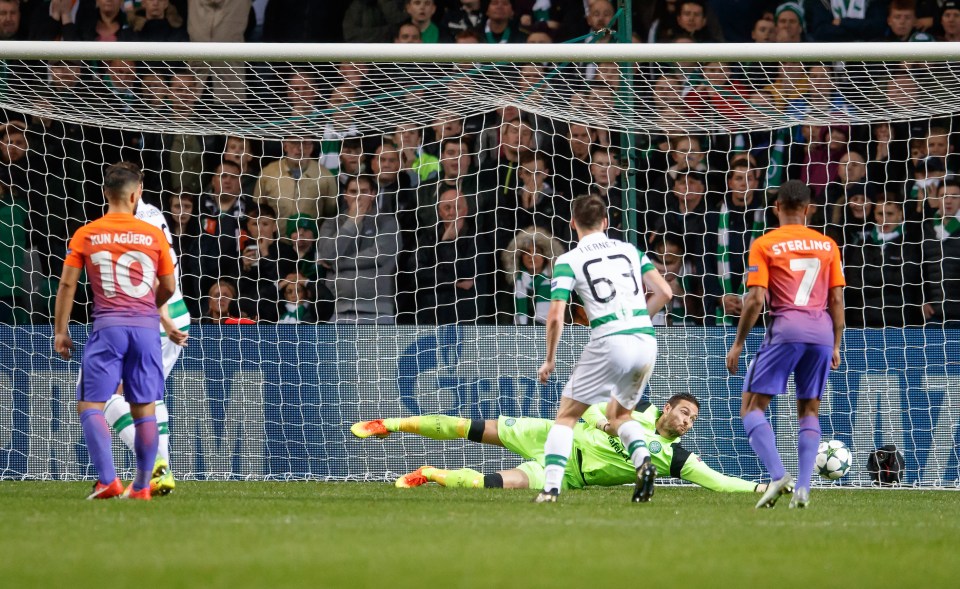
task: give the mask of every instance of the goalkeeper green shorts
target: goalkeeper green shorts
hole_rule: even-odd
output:
[[[498,419],[498,436],[505,448],[528,460],[516,467],[526,474],[529,480],[529,489],[542,489],[544,484],[544,445],[553,421],[539,418],[517,418],[501,415]],[[572,488],[583,488],[585,484],[580,469],[580,452],[574,443],[573,451],[567,465],[562,485],[563,489]]]

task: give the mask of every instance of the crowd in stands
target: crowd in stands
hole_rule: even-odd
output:
[[[8,112],[0,133],[0,322],[48,321],[68,237],[81,224],[102,214],[98,182],[104,164],[133,160],[145,170],[145,199],[164,209],[179,257],[184,295],[192,314],[199,322],[256,321],[270,323],[527,324],[545,321],[553,260],[577,242],[569,226],[571,201],[582,194],[600,194],[610,205],[611,236],[633,240],[666,276],[676,295],[670,307],[654,319],[657,325],[735,325],[741,311],[746,255],[752,240],[777,223],[770,210],[781,182],[796,177],[812,186],[815,206],[809,222],[833,237],[844,252],[849,326],[960,326],[960,173],[955,120],[951,116],[908,122],[796,127],[739,134],[624,132],[548,118],[506,107],[465,117],[441,115],[427,128],[400,120],[393,128],[361,133],[347,123],[336,133],[259,141],[237,136],[136,132]],[[369,0],[309,2],[297,0],[0,0],[0,38],[29,40],[499,43],[608,42],[615,5],[607,0]],[[953,0],[772,1],[762,0],[634,0],[634,42],[960,41],[960,3]],[[649,102],[663,120],[677,120],[700,110],[727,117],[759,98],[793,114],[843,112],[858,98],[842,91],[857,65],[786,63],[756,71],[735,64],[705,63],[686,68],[638,68]],[[257,100],[240,67],[234,76],[210,76],[187,64],[161,71],[141,69],[130,60],[104,62],[46,62],[44,84],[68,101],[84,91],[176,119],[233,99]],[[331,79],[320,85],[312,72],[293,68],[277,73],[272,90],[292,116],[308,116],[322,107],[350,104],[364,65],[335,63]],[[923,91],[923,77],[905,63],[873,78],[894,102]],[[584,64],[573,73],[598,91],[584,100],[605,100],[602,90],[622,84],[615,64]],[[89,305],[77,305],[75,319],[88,321]],[[533,65],[527,75],[543,80],[545,66]],[[584,320],[575,305],[570,320]]]

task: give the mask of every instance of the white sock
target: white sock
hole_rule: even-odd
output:
[[[105,405],[104,414],[108,423],[131,452],[135,452],[135,429],[129,405],[121,395],[113,395]],[[159,434],[158,456],[169,462],[169,437],[168,412],[164,401],[157,401],[155,410]]]
[[[122,396],[114,394],[107,402],[104,409],[104,415],[107,422],[118,435],[125,445],[129,448],[131,452],[135,452],[135,429],[129,405]]]
[[[155,411],[156,415],[159,435],[158,452],[158,456],[169,463],[169,437],[170,439],[168,419],[169,420],[168,412],[165,404],[162,400],[156,402],[156,407]]]
[[[618,434],[635,468],[640,468],[644,460],[650,456],[643,437],[644,430],[639,423],[631,419],[623,423],[618,429]]]
[[[560,490],[566,465],[572,450],[573,436],[573,431],[571,427],[555,424],[549,430],[544,449],[545,457],[545,479],[544,490]]]

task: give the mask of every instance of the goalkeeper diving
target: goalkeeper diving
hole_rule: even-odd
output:
[[[355,423],[350,431],[359,438],[386,437],[395,432],[411,433],[438,440],[467,439],[471,441],[503,447],[527,460],[516,468],[485,474],[472,469],[447,470],[425,465],[396,479],[396,486],[402,488],[417,487],[432,481],[446,487],[481,488],[542,489],[544,481],[544,442],[553,422],[547,419],[500,416],[497,420],[474,420],[443,415],[427,415],[404,418],[377,419]],[[725,492],[765,492],[766,485],[725,475],[709,467],[696,455],[680,446],[680,439],[693,425],[699,413],[699,402],[691,393],[677,393],[667,401],[662,411],[647,402],[639,403],[631,417],[643,426],[645,440],[658,476],[669,476],[691,482],[711,490]],[[616,433],[609,430],[605,416],[606,402],[590,406],[574,429],[573,453],[564,473],[563,488],[577,489],[589,486],[611,486],[629,484],[636,482],[636,470]]]

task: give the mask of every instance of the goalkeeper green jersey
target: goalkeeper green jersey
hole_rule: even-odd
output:
[[[715,491],[728,492],[754,492],[757,483],[725,475],[710,468],[695,454],[683,448],[677,438],[666,438],[656,433],[656,422],[662,412],[650,403],[642,402],[631,416],[643,426],[645,441],[659,476],[668,476],[685,480]],[[586,485],[608,486],[633,483],[636,479],[636,472],[620,439],[616,436],[610,436],[595,427],[596,423],[605,417],[606,403],[590,406],[583,416],[584,423],[579,423],[574,429],[574,446],[579,455],[579,466]]]

